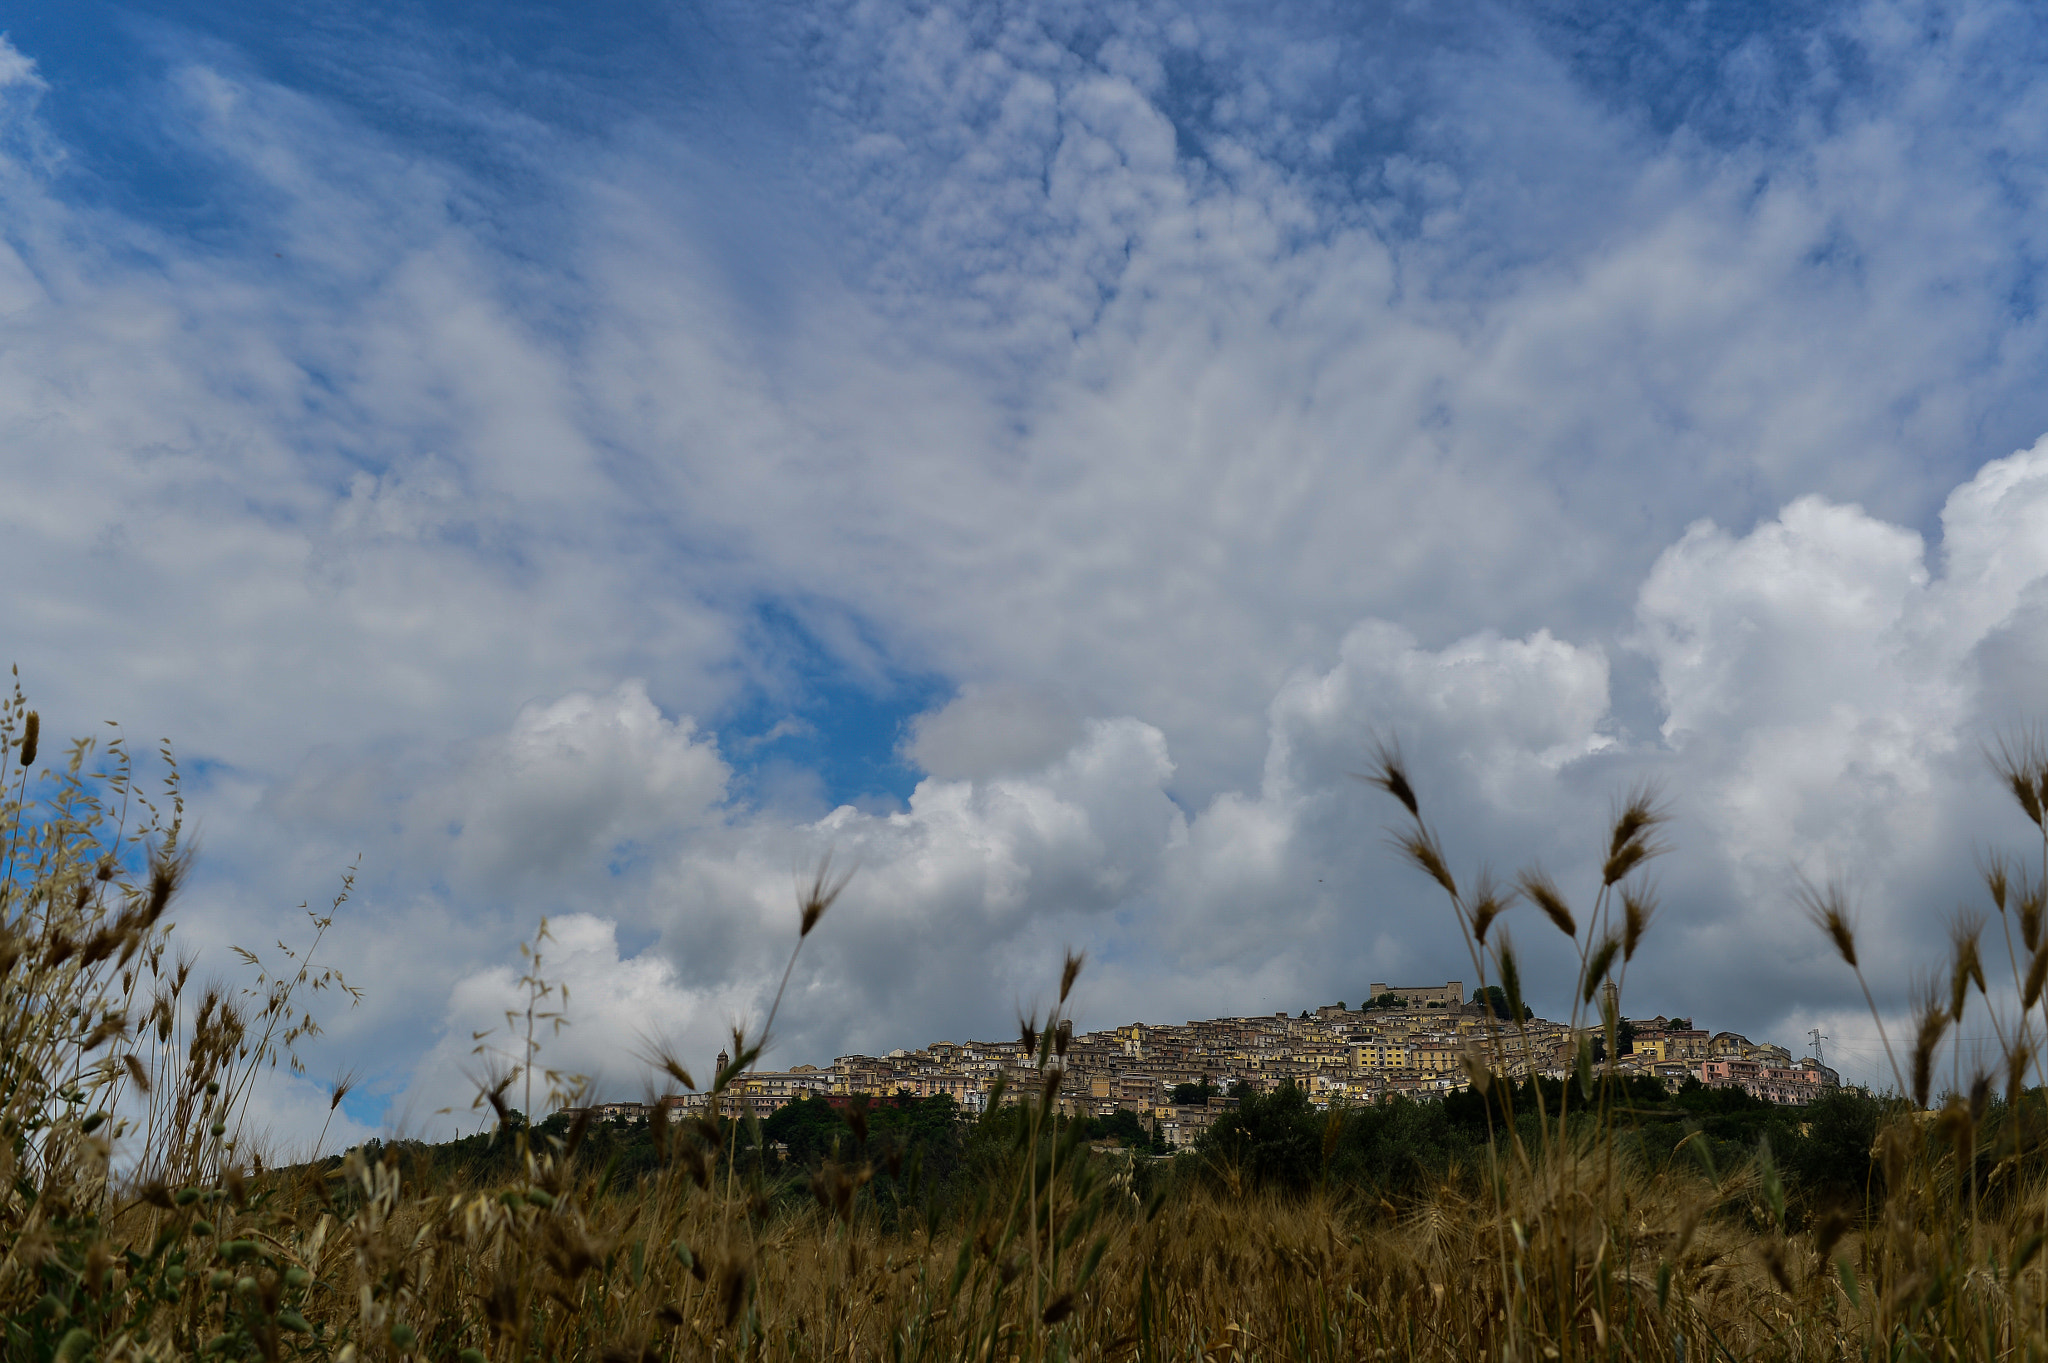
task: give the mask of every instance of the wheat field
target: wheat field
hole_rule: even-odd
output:
[[[1481,985],[1499,984],[1519,1018],[1524,982],[1502,912],[1521,900],[1577,947],[1574,1020],[1590,1039],[1567,1083],[1510,1085],[1483,1047],[1465,1062],[1487,1125],[1469,1150],[1376,1186],[1330,1174],[1351,1117],[1327,1113],[1304,1181],[1277,1187],[1223,1141],[1172,1161],[1094,1147],[1055,1107],[1079,957],[1065,961],[1054,1011],[1021,1027],[1037,1080],[979,1118],[942,1190],[925,1186],[854,1108],[842,1140],[800,1168],[767,1158],[758,1123],[722,1116],[720,1098],[759,1056],[759,1037],[741,1037],[701,1116],[651,1122],[644,1159],[622,1166],[614,1133],[585,1113],[528,1126],[520,1114],[574,1097],[574,1078],[548,1071],[534,1024],[552,1005],[536,944],[521,1062],[494,1075],[479,1098],[498,1116],[481,1163],[394,1140],[323,1160],[283,1164],[244,1135],[250,1086],[318,1029],[318,1007],[351,991],[321,953],[341,902],[313,913],[280,967],[251,961],[243,987],[201,987],[176,947],[173,912],[190,864],[176,771],[145,793],[120,738],[43,758],[38,719],[18,690],[0,709],[6,870],[0,876],[0,1308],[8,1359],[849,1360],[1363,1360],[2033,1359],[2048,1356],[2048,1188],[2042,1155],[2048,754],[2021,740],[1993,754],[1995,770],[2043,838],[2039,857],[1989,859],[1984,914],[1954,923],[1952,960],[1891,1055],[1895,1080],[1853,1197],[1817,1198],[1790,1184],[1765,1143],[1731,1163],[1633,1138],[1622,1095],[1592,1058],[1590,1036],[1621,1021],[1605,995],[1656,927],[1644,869],[1663,848],[1664,816],[1650,791],[1630,793],[1600,836],[1601,881],[1579,902],[1543,875],[1463,881],[1397,750],[1380,749],[1370,779],[1394,801],[1397,846],[1445,894]],[[2003,1044],[1995,1064],[1938,1091],[1944,1042],[1971,1007],[1990,1016]],[[1804,907],[1860,981],[1855,923],[1840,891],[1816,886]],[[822,866],[797,903],[791,966],[846,881]],[[656,1083],[693,1082],[673,1058],[654,1056]],[[2011,984],[1986,980],[2003,946]]]

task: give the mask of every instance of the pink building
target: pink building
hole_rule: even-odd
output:
[[[1709,1087],[1740,1088],[1754,1097],[1781,1104],[1806,1105],[1839,1087],[1838,1074],[1810,1059],[1804,1060],[1796,1067],[1771,1066],[1759,1061],[1724,1057],[1702,1061],[1699,1066],[1699,1079]]]

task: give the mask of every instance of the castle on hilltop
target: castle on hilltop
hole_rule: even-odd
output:
[[[1369,1001],[1392,995],[1419,1006],[1457,1007],[1465,1003],[1462,982],[1452,981],[1442,986],[1405,986],[1398,989],[1383,983],[1370,984]]]

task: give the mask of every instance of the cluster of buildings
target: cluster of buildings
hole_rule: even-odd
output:
[[[1212,1019],[1176,1025],[1131,1024],[1070,1037],[1052,1063],[1059,1070],[1058,1108],[1070,1115],[1135,1111],[1172,1146],[1188,1145],[1236,1100],[1228,1096],[1241,1083],[1263,1093],[1291,1081],[1319,1107],[1439,1095],[1468,1087],[1474,1066],[1518,1080],[1532,1074],[1562,1079],[1572,1072],[1585,1041],[1605,1049],[1603,1029],[1530,1019],[1517,1026],[1466,996],[1461,981],[1402,988],[1373,983],[1370,1003],[1355,1010],[1340,1002],[1300,1013]],[[838,1103],[857,1095],[949,1096],[968,1112],[983,1112],[1001,1088],[1009,1095],[1041,1092],[1036,1053],[1017,1036],[1003,1041],[944,1042],[878,1057],[847,1054],[830,1065],[744,1074],[721,1097],[723,1107],[765,1116],[786,1103],[816,1094]],[[1650,1075],[1674,1089],[1689,1079],[1781,1103],[1806,1104],[1839,1085],[1838,1075],[1813,1057],[1796,1061],[1782,1046],[1753,1043],[1737,1033],[1696,1030],[1690,1020],[1660,1017],[1629,1022],[1619,1056],[1602,1058],[1602,1068],[1615,1075]],[[606,1116],[642,1116],[642,1103],[613,1103],[597,1109]],[[684,1109],[703,1106],[704,1094],[687,1094],[659,1100]]]

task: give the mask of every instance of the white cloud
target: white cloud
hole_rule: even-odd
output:
[[[903,754],[922,771],[941,779],[974,779],[1040,767],[1068,750],[1079,736],[1080,724],[1067,708],[1053,696],[1016,687],[970,685],[944,707],[916,718]]]
[[[1666,711],[1665,734],[1701,775],[1717,775],[1702,811],[1718,839],[1763,879],[1744,886],[1755,895],[1781,878],[1783,868],[1809,856],[1835,862],[1872,830],[1853,828],[1840,817],[1852,800],[1926,830],[1925,818],[1909,812],[1908,801],[1926,800],[1928,760],[1954,750],[1961,704],[1950,657],[1929,656],[1907,630],[1930,582],[1919,536],[1846,507],[1807,498],[1739,541],[1710,526],[1698,526],[1660,559],[1641,597],[1640,613]]]
[[[249,1088],[246,1104],[232,1133],[240,1156],[247,1157],[260,1153],[266,1164],[274,1166],[296,1162],[345,1150],[381,1133],[374,1127],[358,1122],[333,1101],[334,1083],[280,1069],[264,1070]]]
[[[1981,649],[2048,580],[2036,546],[2048,533],[2048,442],[1987,467],[1949,498],[1943,575],[1930,574],[1918,536],[1851,508],[1803,498],[1741,538],[1700,524],[1669,548],[1641,587],[1637,646],[1649,655],[1670,720],[1660,741],[1627,743],[1613,731],[1608,658],[1540,630],[1522,640],[1481,633],[1433,650],[1389,622],[1366,621],[1347,634],[1329,667],[1297,673],[1272,698],[1262,779],[1186,814],[1168,798],[1174,766],[1161,730],[1132,719],[1087,722],[1069,748],[1036,766],[971,777],[928,777],[892,815],[842,808],[811,824],[729,807],[715,817],[724,769],[687,721],[662,718],[637,687],[527,708],[502,738],[480,742],[417,799],[430,806],[461,790],[506,829],[560,826],[598,856],[627,810],[679,808],[654,844],[658,867],[612,892],[603,913],[557,918],[552,971],[570,983],[576,1025],[551,1052],[564,1067],[602,1071],[613,1092],[637,1089],[636,1043],[660,1031],[703,1065],[735,1022],[758,1027],[794,932],[793,885],[826,849],[859,872],[802,957],[778,1029],[777,1064],[1007,1028],[1010,1010],[1043,1002],[1064,944],[1093,953],[1080,1001],[1084,1025],[1303,1005],[1361,993],[1368,978],[1470,973],[1438,894],[1373,836],[1392,806],[1357,780],[1371,734],[1397,735],[1461,876],[1486,859],[1503,873],[1540,859],[1589,905],[1611,801],[1637,777],[1654,776],[1677,813],[1663,877],[1670,906],[1632,970],[1631,996],[1647,1011],[1683,1011],[1794,1041],[1816,1024],[1856,1056],[1871,1042],[1824,944],[1791,907],[1795,874],[1851,869],[1867,901],[1865,962],[1893,994],[1941,930],[1923,916],[1931,887],[1962,892],[1972,873],[1969,840],[1998,802],[1972,745],[1995,722],[1975,682]],[[484,952],[448,994],[442,1037],[411,1081],[408,1117],[463,1086],[470,1032],[502,1021],[516,973]],[[1015,751],[1015,698],[978,695],[936,711],[950,752]],[[1536,920],[1519,928],[1536,999],[1559,1011],[1565,944]],[[545,843],[529,834],[492,843],[514,865]],[[623,923],[659,934],[631,954],[616,939]]]
[[[727,770],[712,743],[699,739],[690,720],[669,721],[654,708],[642,683],[630,681],[603,698],[579,693],[549,704],[524,706],[506,736],[473,745],[457,770],[437,786],[413,794],[399,822],[432,846],[428,856],[482,888],[500,893],[514,881],[537,875],[553,878],[601,873],[604,860],[648,843],[661,844],[713,817],[724,800]],[[445,827],[446,840],[432,834]]]
[[[2037,176],[2048,123],[2011,16],[1988,10],[1931,38],[1866,6],[1726,52],[1669,16],[1698,61],[1656,87],[1588,73],[1623,49],[1565,50],[1539,17],[1491,11],[1481,31],[1420,10],[1241,18],[1215,7],[827,7],[738,20],[748,93],[696,110],[625,95],[533,96],[509,31],[503,88],[414,32],[403,64],[285,44],[259,75],[223,42],[162,29],[147,84],[117,91],[219,218],[78,188],[126,156],[61,143],[43,111],[78,88],[1,43],[0,458],[0,620],[54,729],[113,716],[180,741],[214,869],[190,911],[200,941],[269,940],[274,914],[368,854],[338,949],[378,991],[334,1032],[402,1090],[452,979],[485,979],[541,910],[617,925],[589,978],[666,965],[677,1026],[712,1033],[776,971],[793,874],[834,841],[865,865],[798,984],[784,1038],[807,1055],[984,1025],[1043,985],[1066,938],[1094,947],[1091,1009],[1190,1012],[1354,994],[1369,973],[1458,968],[1439,910],[1374,841],[1375,804],[1352,778],[1368,728],[1396,729],[1467,854],[1582,867],[1613,787],[1660,769],[1681,819],[1665,881],[1685,968],[1643,963],[1643,986],[1767,1023],[1815,969],[1781,893],[1793,864],[1849,865],[1870,881],[1872,931],[1922,943],[1907,909],[1959,892],[1954,848],[1992,820],[1974,745],[2030,705],[2048,650],[2040,451],[1977,467],[2048,426]],[[732,764],[770,745],[717,732],[735,697],[783,693],[798,669],[758,641],[763,602],[802,620],[843,680],[932,675],[959,688],[901,746],[927,777],[905,808],[804,822],[732,802]],[[355,108],[293,63],[361,73]]]
[[[1661,556],[1641,596],[1642,643],[1657,665],[1667,736],[1691,767],[1719,789],[1705,812],[1716,836],[1737,857],[1781,867],[1798,861],[1801,850],[1846,864],[1852,838],[1859,856],[1885,848],[1898,855],[1945,833],[1951,783],[1978,777],[1974,753],[1992,728],[2022,722],[2016,695],[1983,695],[1971,657],[2006,628],[2048,577],[2041,541],[2048,532],[2048,441],[1988,465],[1947,499],[1941,578],[1930,575],[1920,536],[1851,508],[1803,498],[1740,541],[1703,524]],[[1808,811],[1822,811],[1827,827],[1801,826]],[[1885,826],[1861,829],[1854,808]]]
[[[614,924],[587,914],[567,914],[548,920],[548,937],[533,943],[540,960],[490,966],[462,976],[447,991],[439,1038],[420,1060],[405,1094],[394,1104],[391,1120],[407,1133],[438,1134],[453,1129],[473,1130],[492,1120],[491,1109],[480,1104],[479,1086],[517,1072],[518,1078],[505,1095],[513,1107],[546,1111],[551,1070],[566,1089],[581,1075],[602,1095],[637,1097],[650,1082],[643,1057],[655,1048],[683,1037],[712,1045],[737,1017],[734,1008],[748,1000],[747,991],[732,988],[697,991],[681,987],[671,966],[651,952],[622,958]],[[699,1083],[708,1084],[714,1051],[686,1057]],[[565,1014],[565,1026],[540,1016],[529,1036],[525,1015],[530,1005],[537,1014]],[[553,991],[543,997],[523,981],[529,971]]]
[[[46,89],[46,85],[37,73],[35,63],[6,40],[5,35],[0,35],[0,89],[21,86],[38,91]]]
[[[1982,758],[1987,745],[2034,717],[2037,697],[2012,690],[1985,660],[1990,649],[2016,635],[2038,643],[2048,570],[2039,546],[2048,535],[2048,441],[1987,465],[1946,501],[1940,576],[1930,573],[1919,536],[1850,508],[1804,498],[1742,539],[1699,525],[1663,555],[1641,593],[1641,635],[1667,705],[1673,791],[1701,848],[1688,864],[1690,908],[1705,920],[1681,926],[1690,961],[1711,974],[1727,972],[1735,995],[1757,1000],[1773,989],[1823,1012],[1832,993],[1847,1002],[1847,978],[1793,906],[1797,876],[1845,880],[1865,905],[1865,961],[1889,998],[1902,997],[1908,978],[1942,946],[1944,911],[1959,903],[1985,904],[1973,872],[1977,850],[2009,847],[2023,830]]]

